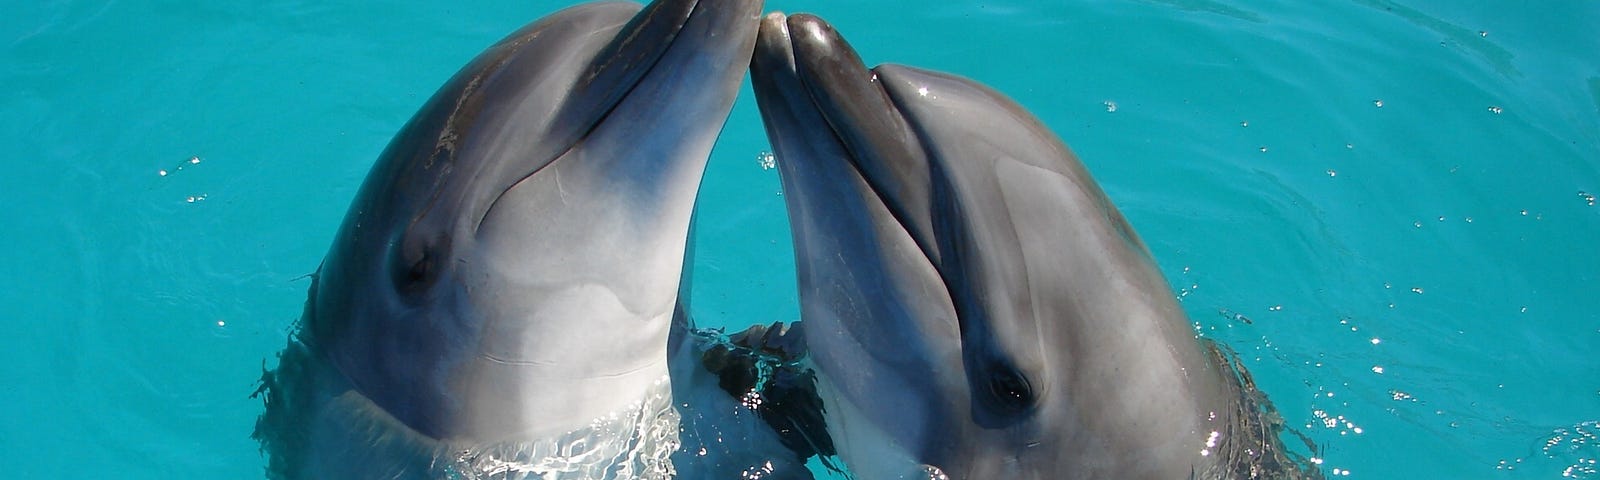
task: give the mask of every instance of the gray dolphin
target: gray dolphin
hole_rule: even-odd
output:
[[[270,456],[269,475],[287,478],[643,478],[722,476],[797,468],[793,456],[763,460],[766,451],[787,452],[759,422],[721,424],[727,415],[679,408],[736,404],[696,372],[668,376],[698,362],[674,314],[693,204],[708,154],[734,100],[753,48],[761,0],[660,0],[642,8],[630,3],[592,3],[563,10],[525,27],[487,49],[446,83],[397,134],[361,187],[310,289],[300,330],[262,386],[267,405],[255,432]],[[722,434],[745,445],[720,450],[687,443]],[[722,399],[679,398],[712,391]]]
[[[832,440],[846,466],[863,479],[914,478],[1007,479],[1110,478],[1285,478],[1302,474],[1280,445],[1275,417],[1248,380],[1215,346],[1198,338],[1144,244],[1070,150],[1023,108],[987,87],[958,76],[887,64],[869,70],[833,28],[816,16],[771,14],[763,21],[751,70],[758,101],[778,161],[795,243],[805,337]]]

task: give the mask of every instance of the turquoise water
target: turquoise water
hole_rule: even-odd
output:
[[[829,2],[770,1],[769,8],[820,13],[834,23],[871,63],[891,61],[960,73],[988,83],[1030,107],[1074,148],[1147,241],[1198,327],[1236,349],[1290,424],[1315,442],[1325,473],[1356,478],[1595,478],[1600,450],[1600,204],[1600,2],[1542,1],[1531,9],[1509,2],[1341,1]],[[260,478],[264,462],[249,435],[261,403],[248,397],[299,315],[308,282],[361,179],[390,136],[444,80],[482,48],[522,24],[567,4],[545,1],[444,6],[429,2],[280,2],[255,8],[212,2],[8,2],[0,31],[0,142],[9,148],[0,181],[5,233],[0,239],[0,304],[7,305],[0,359],[0,475],[15,478]],[[694,304],[701,322],[734,325],[796,319],[793,268],[776,172],[757,160],[768,147],[748,91],[733,112],[706,174],[696,245]]]

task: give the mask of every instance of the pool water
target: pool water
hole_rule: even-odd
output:
[[[1600,205],[1600,3],[1578,0],[1523,3],[1402,0],[1270,1],[1217,0],[864,2],[772,0],[767,8],[819,13],[836,25],[870,63],[897,62],[962,74],[1006,92],[1035,113],[1071,145],[1148,243],[1198,329],[1234,348],[1291,425],[1318,444],[1311,454],[1329,476],[1357,478],[1600,478]],[[249,396],[297,320],[309,281],[362,178],[392,134],[448,76],[493,40],[569,2],[272,2],[166,2],[10,2],[0,26],[0,140],[7,148],[0,188],[5,214],[0,241],[0,304],[7,305],[0,351],[0,476],[14,478],[260,478],[265,462],[249,435],[262,404]],[[733,327],[797,319],[793,261],[776,170],[764,165],[769,148],[747,87],[720,138],[701,191],[692,301],[700,322]]]

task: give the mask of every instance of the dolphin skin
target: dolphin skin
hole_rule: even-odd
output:
[[[700,365],[682,317],[674,317],[693,205],[707,157],[737,94],[756,39],[761,0],[659,0],[651,4],[591,3],[569,8],[528,25],[488,48],[450,79],[397,134],[369,173],[313,280],[299,329],[261,385],[266,405],[255,432],[269,458],[268,475],[275,478],[729,478],[753,469],[769,477],[810,477],[765,425],[688,407],[736,405]],[[695,443],[707,438],[738,443],[738,448],[706,448]]]
[[[816,16],[771,14],[762,21],[751,71],[759,106],[778,162],[792,227],[805,337],[829,433],[843,463],[860,478],[1060,479],[1296,478],[1306,474],[1280,443],[1281,424],[1244,372],[1212,343],[1197,336],[1142,241],[1065,144],[1028,112],[999,93],[966,78],[904,66],[885,65],[870,69],[831,26]]]

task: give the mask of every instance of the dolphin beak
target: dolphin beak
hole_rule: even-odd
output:
[[[927,257],[936,263],[940,257],[933,230],[933,189],[928,157],[917,135],[884,90],[876,72],[867,68],[855,50],[825,20],[810,14],[783,15],[775,12],[763,19],[751,72],[771,140],[777,150],[812,149],[821,140],[838,147],[822,155],[804,155],[808,158],[829,157],[847,159],[903,227],[909,232]],[[823,132],[832,133],[831,138],[823,139]],[[807,127],[827,124],[827,129]]]

